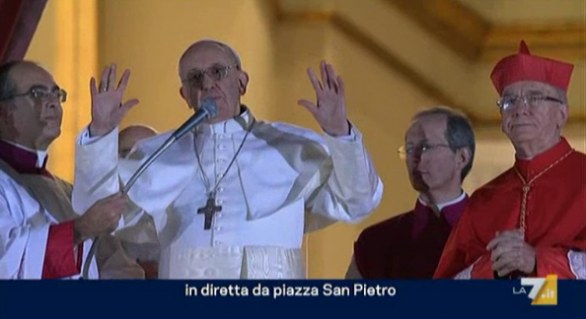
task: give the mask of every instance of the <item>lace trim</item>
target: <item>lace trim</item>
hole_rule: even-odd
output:
[[[454,275],[454,279],[459,280],[464,280],[471,279],[471,274],[474,264],[471,265],[460,272],[455,276]]]
[[[586,252],[570,250],[568,253],[568,258],[570,269],[577,279],[586,279]]]
[[[205,247],[176,249],[171,254],[169,265],[165,265],[165,258],[161,257],[162,278],[183,279],[291,279],[305,279],[305,271],[302,253],[300,249],[291,249],[276,247],[247,246],[243,247],[235,246],[228,246],[224,247]]]

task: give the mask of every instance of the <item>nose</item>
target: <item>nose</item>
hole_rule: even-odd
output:
[[[60,103],[57,97],[51,96],[52,97],[48,98],[46,104],[45,103],[46,108],[51,109],[51,110],[55,109],[60,106]]]
[[[51,96],[44,101],[43,108],[43,113],[50,116],[60,114],[62,109],[61,108],[61,103],[57,97]]]
[[[201,86],[203,90],[207,90],[213,87],[213,86],[215,82],[208,74],[209,73],[205,72],[203,74],[202,80],[202,84]]]
[[[521,114],[525,114],[530,108],[529,103],[528,105],[527,99],[523,97],[519,97],[515,102],[514,107],[514,115],[517,116]]]

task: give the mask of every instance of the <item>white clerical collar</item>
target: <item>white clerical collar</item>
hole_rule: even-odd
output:
[[[40,150],[32,149],[16,143],[9,141],[3,139],[3,141],[18,148],[32,153],[36,153],[36,162],[35,167],[38,168],[42,168],[43,166],[48,153],[47,150]]]
[[[466,193],[462,190],[460,194],[455,198],[442,203],[436,204],[437,209],[440,211],[445,207],[452,205],[461,201],[466,197]],[[430,206],[422,199],[420,195],[417,200],[423,205],[427,207]]]
[[[198,133],[206,135],[211,134],[229,134],[246,130],[249,127],[253,120],[253,116],[247,108],[244,108],[244,111],[236,117],[217,123],[209,124],[204,123],[197,128]]]

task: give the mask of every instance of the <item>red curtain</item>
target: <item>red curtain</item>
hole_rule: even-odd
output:
[[[0,64],[8,61],[23,59],[38,24],[47,0],[0,0]]]

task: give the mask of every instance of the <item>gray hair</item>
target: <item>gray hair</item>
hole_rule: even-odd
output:
[[[455,152],[460,149],[465,148],[469,149],[470,153],[470,162],[461,170],[461,180],[462,182],[472,168],[475,151],[475,136],[470,121],[464,113],[455,109],[445,106],[437,106],[418,112],[413,118],[414,121],[427,116],[438,115],[444,115],[447,119],[447,126],[445,136],[451,150]]]
[[[7,98],[16,93],[17,85],[13,80],[10,74],[14,68],[20,65],[28,64],[38,66],[40,67],[38,63],[32,61],[24,60],[14,60],[0,65],[0,101]]]
[[[11,80],[10,73],[14,67],[22,63],[22,61],[11,61],[0,65],[0,101],[4,100],[10,96],[15,92],[16,88],[16,84]]]

